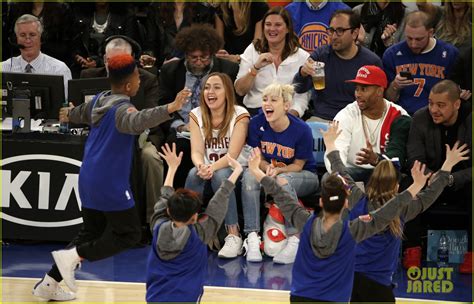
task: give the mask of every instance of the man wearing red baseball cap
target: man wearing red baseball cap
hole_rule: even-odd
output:
[[[358,69],[355,79],[345,81],[356,84],[355,94],[356,100],[344,108],[335,116],[334,120],[339,121],[339,126],[342,132],[335,143],[343,162],[348,168],[350,174],[354,180],[367,182],[374,167],[378,162],[383,154],[391,158],[398,157],[403,167],[406,159],[406,146],[411,119],[403,108],[383,98],[388,82],[385,72],[379,67],[372,65],[367,65]],[[326,169],[331,173],[329,161],[325,158]]]

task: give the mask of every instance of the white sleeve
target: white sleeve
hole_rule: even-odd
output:
[[[255,64],[257,57],[258,59],[258,54],[252,42],[245,50],[241,57],[238,74],[237,73],[236,81],[247,74],[249,69]]]
[[[342,132],[338,137],[335,142],[336,149],[339,151],[340,157],[344,165],[347,166],[347,160],[351,142],[353,123],[354,125],[353,116],[349,115],[350,111],[346,107],[339,112],[335,117],[334,120],[339,122],[339,127]],[[326,168],[329,173],[332,173],[330,161],[329,161],[325,152],[324,160]]]

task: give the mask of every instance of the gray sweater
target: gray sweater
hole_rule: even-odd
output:
[[[167,213],[167,203],[169,199],[174,193],[174,188],[167,186],[163,186],[161,191],[162,195],[154,207],[154,213],[150,222],[150,226],[153,230],[157,225],[162,224],[158,233],[156,247],[159,257],[164,260],[170,260],[179,255],[184,248],[191,234],[191,232],[188,226],[177,228],[170,219]],[[225,180],[216,192],[209,203],[203,216],[199,222],[193,225],[200,239],[207,244],[214,238],[226,215],[228,207],[229,197],[235,186],[231,181]]]
[[[102,93],[92,109],[94,103],[90,102],[84,103],[72,109],[69,114],[69,120],[73,123],[85,123],[91,125],[97,125],[106,113],[116,104],[124,103],[117,108],[115,115],[115,122],[117,130],[122,133],[136,135],[141,134],[144,130],[155,127],[172,118],[168,113],[167,109],[167,105],[146,109],[139,111],[130,103],[130,96],[119,94],[113,94],[109,91]]]
[[[406,221],[411,219],[424,210],[437,198],[447,184],[448,180],[448,172],[440,171],[431,185],[421,192],[413,200],[409,191],[404,191],[387,202],[379,209],[370,211],[372,218],[371,222],[366,222],[356,219],[349,222],[349,226],[350,232],[356,242],[360,242],[385,229],[390,222],[397,216],[404,216]],[[307,221],[312,214],[299,205],[295,199],[278,184],[275,179],[267,176],[262,179],[262,184],[267,194],[272,195],[275,201],[280,208],[286,218],[298,231],[302,231]],[[339,220],[327,231],[323,231],[323,219],[320,217],[313,222],[311,237],[311,243],[314,254],[320,258],[324,258],[333,254],[337,248],[343,227],[343,221]],[[365,194],[355,184],[347,173],[347,170],[340,159],[338,151],[334,151],[328,154],[333,170],[338,171],[346,176],[350,182],[352,187],[352,192],[348,200],[351,209]]]

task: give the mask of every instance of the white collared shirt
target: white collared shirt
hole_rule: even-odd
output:
[[[286,58],[279,66],[278,71],[273,63],[261,68],[258,72],[254,84],[250,90],[245,96],[243,100],[244,105],[250,108],[260,108],[262,104],[262,92],[267,86],[275,82],[282,84],[292,84],[293,78],[301,66],[305,63],[309,56],[309,53],[300,48],[296,53]],[[260,55],[256,50],[252,42],[247,48],[241,56],[241,60],[238,74],[236,78],[236,81],[247,74],[249,70],[257,61]],[[301,118],[308,106],[311,90],[301,94],[296,93],[293,98],[293,104],[291,108],[297,111]]]
[[[328,1],[327,0],[323,1],[316,6],[314,5],[316,4],[311,3],[311,1],[310,0],[306,0],[306,3],[309,9],[312,10],[322,10],[320,9],[324,8]]]
[[[30,62],[25,61],[22,56],[13,57],[7,60],[2,62],[2,72],[9,72],[24,73],[28,63],[32,66],[32,73],[38,74],[59,75],[63,75],[65,95],[67,101],[68,89],[68,82],[72,77],[70,70],[65,63],[52,57],[47,55],[40,52],[39,56]]]

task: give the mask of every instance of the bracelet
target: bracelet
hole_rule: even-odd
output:
[[[257,71],[261,70],[259,69],[261,68],[257,68],[254,63],[253,68]]]

